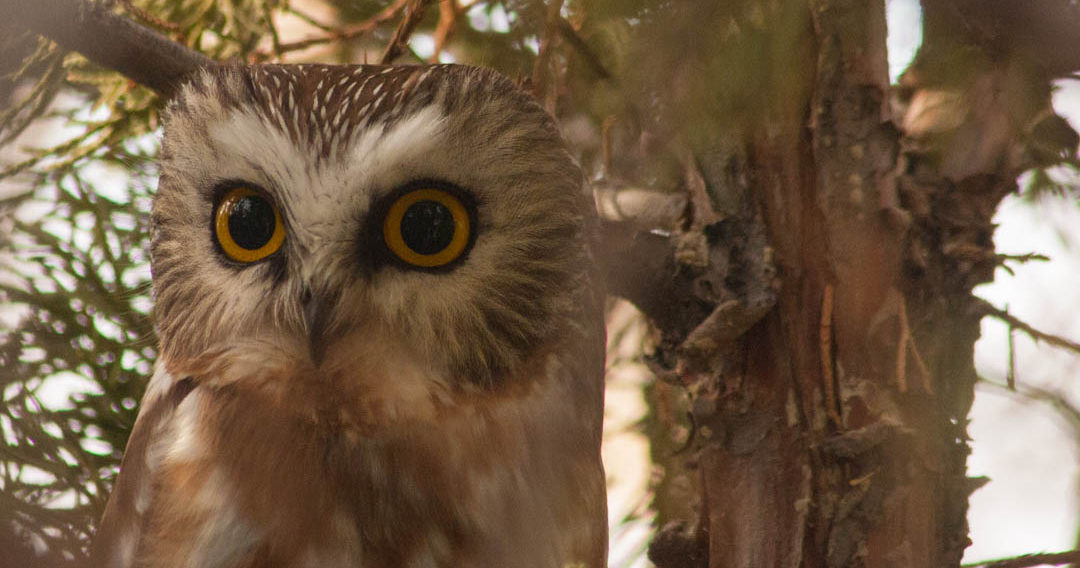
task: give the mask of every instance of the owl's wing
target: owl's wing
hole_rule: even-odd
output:
[[[143,519],[152,496],[155,462],[150,454],[155,441],[169,424],[177,406],[191,391],[196,384],[189,378],[175,379],[159,365],[150,381],[140,406],[140,410],[123,456],[119,475],[98,527],[91,551],[91,566],[97,568],[127,568],[132,565],[143,527]]]

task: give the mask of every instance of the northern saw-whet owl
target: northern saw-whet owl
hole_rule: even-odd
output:
[[[597,289],[587,242],[595,220],[588,187],[552,120],[530,97],[493,71],[461,66],[224,65],[199,72],[166,107],[159,188],[153,204],[151,262],[159,356],[95,541],[92,558],[103,567],[602,567],[607,547],[605,481],[600,457],[604,360],[603,297]]]

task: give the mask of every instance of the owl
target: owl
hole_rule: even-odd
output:
[[[604,355],[603,303],[588,245],[594,227],[594,208],[587,185],[550,116],[514,84],[490,70],[453,65],[403,66],[262,65],[217,67],[199,72],[165,109],[159,186],[152,209],[151,266],[159,356],[94,543],[94,564],[111,567],[602,567],[607,547],[605,481],[600,457]]]

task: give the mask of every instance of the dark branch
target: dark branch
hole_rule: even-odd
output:
[[[989,303],[984,301],[979,301],[979,311],[984,315],[994,317],[1007,323],[1010,327],[1023,332],[1032,338],[1038,341],[1044,341],[1054,346],[1078,353],[1080,353],[1080,343],[1075,342],[1065,338],[1039,330],[1009,313],[996,307]]]
[[[401,9],[407,4],[408,0],[396,0],[382,10],[366,20],[341,29],[328,29],[323,25],[316,22],[306,15],[301,15],[293,9],[289,11],[312,25],[329,32],[325,35],[302,39],[294,42],[280,44],[278,55],[289,52],[305,49],[309,47],[333,42],[348,41],[370,33],[384,23],[394,18]]]
[[[565,18],[560,17],[558,21],[558,30],[563,39],[567,41],[581,56],[590,69],[601,79],[611,79],[612,75],[603,64],[596,53]]]
[[[54,41],[67,49],[78,52],[94,63],[117,71],[137,83],[150,88],[167,98],[172,95],[185,77],[199,68],[214,65],[214,61],[200,53],[170,40],[158,33],[111,12],[102,3],[77,0],[0,0],[0,12],[24,24],[32,30]]]
[[[458,17],[461,10],[457,4],[457,0],[444,0],[439,3],[439,18],[434,35],[434,49],[431,56],[427,60],[428,63],[439,63],[441,55],[448,42],[458,20]]]
[[[714,307],[694,295],[694,278],[684,272],[680,272],[676,260],[676,242],[672,237],[662,233],[641,232],[627,223],[606,223],[602,224],[601,238],[596,257],[608,288],[608,293],[628,299],[662,330],[669,330],[679,337],[685,337],[697,323],[705,319]]]
[[[395,32],[381,59],[381,64],[390,64],[404,52],[407,42],[413,31],[423,18],[427,8],[432,0],[412,0],[407,6],[404,17]]]
[[[560,12],[563,5],[563,0],[554,0],[544,11],[546,23],[540,38],[539,51],[533,65],[532,76],[532,92],[546,110],[550,113],[555,114],[555,91],[553,86],[554,78],[549,76],[554,73],[551,69],[554,43],[557,33],[558,26],[557,22],[562,19]]]

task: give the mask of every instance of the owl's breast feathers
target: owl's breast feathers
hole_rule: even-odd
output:
[[[178,367],[163,364],[152,380],[126,452],[120,477],[95,542],[95,556],[105,566],[422,566],[561,567],[567,565],[604,566],[606,551],[605,481],[599,458],[603,352],[594,348],[542,348],[496,389],[453,390],[382,348],[378,364],[364,357],[364,348],[341,350],[318,370],[293,364],[287,348],[251,345]]]

